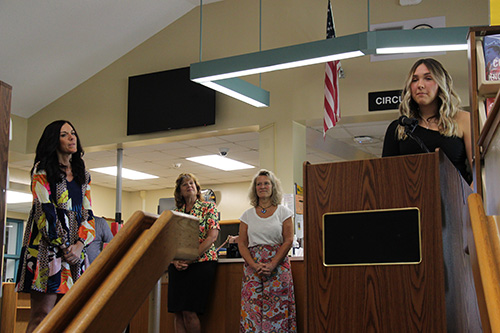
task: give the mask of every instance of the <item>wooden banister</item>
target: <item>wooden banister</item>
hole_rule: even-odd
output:
[[[17,295],[15,291],[15,283],[11,282],[7,282],[2,284],[2,309],[0,327],[0,332],[7,333],[14,333],[17,311]]]
[[[40,324],[34,332],[97,332],[101,331],[122,333],[137,310],[142,304],[153,287],[175,257],[191,260],[198,256],[198,221],[195,217],[166,210],[160,217],[138,211],[129,220],[76,283]]]
[[[481,196],[476,193],[472,193],[468,198],[471,219],[471,223],[480,275],[480,281],[476,281],[476,284],[481,283],[484,294],[484,300],[486,307],[490,327],[492,332],[500,332],[500,220],[494,216],[486,216]],[[490,331],[486,326],[484,331]]]

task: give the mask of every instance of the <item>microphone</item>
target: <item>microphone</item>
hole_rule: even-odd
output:
[[[410,126],[412,127],[418,125],[418,119],[412,118],[402,115],[403,116],[400,116],[398,120],[398,124],[402,126]]]
[[[414,135],[413,133],[418,124],[418,119],[412,118],[403,115],[399,117],[398,121],[399,125],[404,126],[406,135],[407,135],[417,143],[424,152],[428,153],[430,152],[429,150],[424,143],[419,137]]]

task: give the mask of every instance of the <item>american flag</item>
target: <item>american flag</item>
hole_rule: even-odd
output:
[[[342,70],[339,60],[326,63],[325,75],[324,102],[324,118],[323,135],[326,136],[327,130],[335,126],[340,119],[340,112],[338,87],[339,75]],[[328,1],[327,24],[327,39],[336,37],[334,23],[330,1]]]

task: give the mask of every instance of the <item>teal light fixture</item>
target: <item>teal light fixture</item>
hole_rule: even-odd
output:
[[[385,30],[371,31],[284,47],[261,51],[250,53],[218,59],[206,61],[197,62],[190,65],[190,76],[191,80],[255,106],[260,107],[269,106],[269,92],[240,79],[238,77],[298,67],[363,56],[373,54],[396,54],[466,50],[468,46],[467,41],[468,27],[452,27],[446,28]]]
[[[408,30],[385,30],[370,32],[368,33],[373,34],[375,49],[375,54],[391,54],[412,53],[431,52],[450,51],[467,50],[468,46],[467,41],[467,35],[470,27],[451,27],[447,28],[418,29]]]
[[[200,62],[191,64],[190,69],[190,74],[191,80],[200,83],[208,81],[218,80],[298,67],[338,60],[362,56],[366,54],[362,50],[367,49],[367,42],[366,33],[361,33],[352,35],[317,41],[285,47],[251,53],[213,60]]]
[[[200,83],[274,71],[351,58],[372,54],[412,53],[463,50],[467,50],[467,35],[469,27],[454,27],[450,28],[443,28],[408,30],[386,30],[366,32],[290,46],[218,59],[194,63],[190,67],[190,74],[191,80]]]
[[[228,79],[198,82],[212,89],[232,97],[256,107],[267,107],[270,103],[270,93],[267,91],[248,82],[238,78],[230,78]]]

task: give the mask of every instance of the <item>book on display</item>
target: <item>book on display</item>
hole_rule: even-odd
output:
[[[484,47],[485,62],[486,80],[491,81],[500,81],[500,33],[495,35],[491,35],[485,36],[483,41]]]

